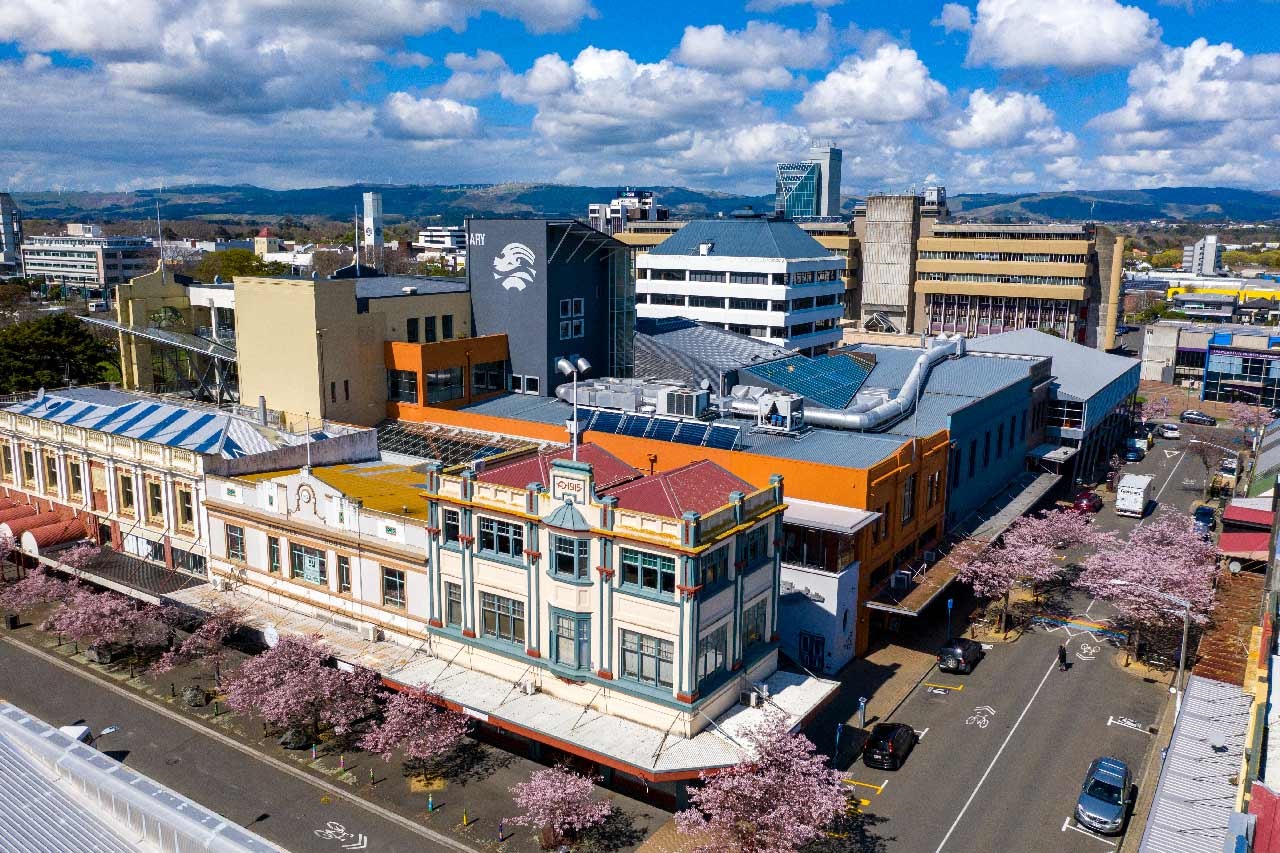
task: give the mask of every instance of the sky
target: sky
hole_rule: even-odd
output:
[[[546,182],[597,185],[669,185],[758,194],[771,193],[773,163],[803,158],[812,144],[832,142],[843,148],[846,194],[944,184],[952,194],[1201,185],[1280,189],[1280,3],[1273,0],[895,0],[269,0],[3,0],[0,4],[0,182],[9,190],[89,189],[112,191],[195,183],[246,183],[282,189],[363,182],[438,184]]]

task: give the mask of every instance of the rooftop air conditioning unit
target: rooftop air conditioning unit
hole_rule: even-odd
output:
[[[525,679],[520,682],[519,685],[521,693],[531,696],[541,692],[539,687],[532,679]]]
[[[359,634],[362,640],[372,642],[376,642],[382,640],[382,631],[376,626],[368,623],[364,623],[359,626]]]
[[[214,590],[221,592],[226,591],[228,587],[227,581],[224,577],[215,576],[210,579]]]
[[[740,704],[746,707],[757,708],[761,706],[762,700],[760,695],[753,690],[745,690],[740,692]]]
[[[406,295],[416,295],[418,292],[418,288],[414,286],[406,286],[401,288],[402,293]]]
[[[659,396],[659,413],[682,417],[693,418],[699,417],[706,409],[709,403],[709,392],[704,390],[684,389],[670,390],[664,395]]]
[[[891,588],[905,590],[909,588],[912,580],[912,573],[908,570],[896,570],[891,577]]]

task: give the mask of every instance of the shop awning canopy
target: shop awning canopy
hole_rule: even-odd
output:
[[[1219,539],[1218,546],[1224,555],[1249,560],[1266,560],[1270,541],[1270,533],[1266,531],[1231,531],[1222,533]]]
[[[803,527],[845,534],[852,534],[875,521],[881,514],[877,512],[819,502],[793,498],[786,498],[785,522]]]

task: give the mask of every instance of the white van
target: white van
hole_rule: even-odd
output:
[[[1148,475],[1126,474],[1121,477],[1117,486],[1117,494],[1115,508],[1117,515],[1128,516],[1141,518],[1146,514],[1147,505],[1150,503],[1154,477]]]

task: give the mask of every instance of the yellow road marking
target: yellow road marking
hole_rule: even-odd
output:
[[[945,685],[926,682],[922,682],[923,686],[940,689],[962,691],[964,684],[950,685]]]
[[[876,791],[878,796],[883,790],[883,785],[877,785],[846,778],[841,780],[846,784],[863,787],[870,788]]]

